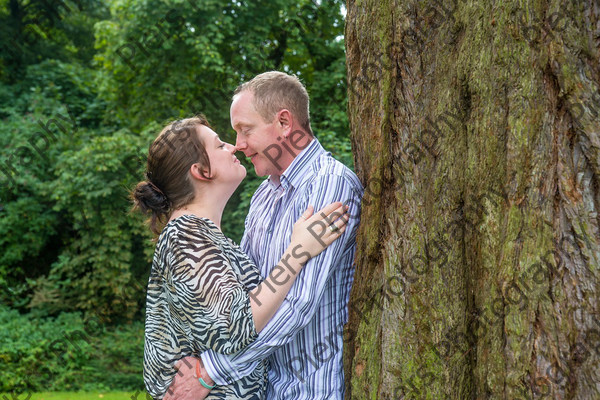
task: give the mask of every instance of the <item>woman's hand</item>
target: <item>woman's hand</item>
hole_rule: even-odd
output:
[[[309,206],[302,216],[298,219],[294,226],[292,234],[290,247],[295,248],[299,245],[302,247],[296,252],[308,252],[311,258],[319,254],[339,237],[345,230],[349,217],[347,213],[348,207],[340,202],[336,202],[328,205],[313,215],[313,206]]]

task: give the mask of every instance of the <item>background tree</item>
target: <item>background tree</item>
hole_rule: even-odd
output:
[[[345,353],[345,363],[348,398],[400,399],[536,398],[581,399],[598,398],[600,336],[599,297],[600,239],[598,209],[600,205],[600,55],[600,22],[597,2],[591,1],[394,1],[348,1],[346,34],[350,122],[356,169],[367,189],[364,199]]]

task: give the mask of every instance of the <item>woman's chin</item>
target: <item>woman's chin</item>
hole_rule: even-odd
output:
[[[239,185],[247,175],[247,172],[245,168],[242,169],[244,170],[243,174],[241,174],[238,182],[236,186],[236,190],[238,185],[239,187]]]

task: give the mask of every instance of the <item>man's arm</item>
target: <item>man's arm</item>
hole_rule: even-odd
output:
[[[271,320],[259,335],[258,339],[243,350],[230,356],[208,351],[201,355],[208,375],[218,384],[229,384],[251,373],[256,367],[258,362],[292,340],[296,334],[311,321],[318,307],[328,280],[344,254],[353,250],[360,211],[360,202],[362,195],[362,188],[357,179],[338,175],[328,175],[317,178],[312,184],[313,188],[301,201],[312,204],[318,209],[335,201],[342,201],[350,206],[349,213],[351,217],[345,233],[320,255],[310,260],[293,286],[285,301]],[[299,210],[306,205],[301,203]]]

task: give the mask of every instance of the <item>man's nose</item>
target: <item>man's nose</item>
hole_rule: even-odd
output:
[[[237,149],[234,151],[242,151],[245,147],[245,141],[244,143],[241,139],[240,141],[240,135],[236,135],[235,149]]]

